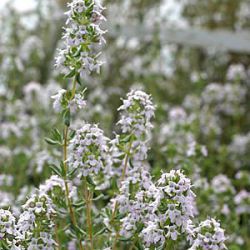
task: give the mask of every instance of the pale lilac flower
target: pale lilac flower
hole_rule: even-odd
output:
[[[60,68],[63,74],[67,74],[73,71],[82,75],[84,74],[84,71],[88,73],[95,71],[99,72],[102,62],[98,60],[100,53],[96,53],[94,49],[94,44],[102,45],[105,41],[103,36],[107,31],[102,30],[100,26],[103,21],[105,21],[105,18],[102,14],[104,8],[100,5],[98,1],[94,0],[88,1],[74,0],[68,4],[69,9],[70,10],[66,12],[67,18],[65,31],[63,36],[64,44],[63,49],[59,49],[58,55],[56,59],[56,66]],[[84,23],[81,21],[84,19]]]
[[[247,77],[247,75],[243,64],[233,64],[229,66],[227,73],[227,79],[231,81],[238,80],[238,79],[241,80],[245,80]]]
[[[200,249],[205,250],[220,250],[227,249],[224,243],[226,239],[225,235],[224,234],[224,230],[220,227],[220,223],[213,219],[208,219],[200,223],[198,227],[194,229],[195,237],[189,250],[196,250]]]
[[[1,239],[8,236],[15,236],[16,234],[15,222],[16,220],[15,218],[10,211],[6,210],[0,209],[0,239]]]
[[[149,221],[146,226],[141,232],[139,236],[141,237],[146,247],[155,246],[163,246],[165,242],[164,232],[163,230],[159,228],[158,223],[153,221]]]
[[[75,137],[71,140],[69,148],[70,148],[70,153],[68,161],[70,167],[74,169],[76,168],[80,176],[87,176],[91,174],[98,174],[99,171],[104,169],[107,165],[108,151],[109,150],[108,145],[108,138],[104,136],[103,130],[99,129],[97,125],[85,124],[82,128],[76,131]]]
[[[121,117],[118,123],[121,127],[123,133],[133,134],[139,137],[144,134],[147,134],[153,126],[151,120],[154,115],[155,107],[152,102],[151,97],[142,91],[138,90],[131,90],[127,95],[127,99],[123,100],[123,105],[119,107],[118,111],[121,111],[122,113]]]
[[[50,97],[54,100],[53,105],[53,107],[56,112],[61,112],[62,110],[62,106],[63,108],[62,104],[63,98],[66,92],[66,90],[64,89],[62,89],[58,91],[57,94],[56,94]]]

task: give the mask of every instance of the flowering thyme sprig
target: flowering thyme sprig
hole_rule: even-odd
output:
[[[133,160],[133,165],[136,166],[139,164],[135,164],[142,161],[147,158],[148,145],[147,145],[149,138],[150,133],[153,126],[151,121],[154,116],[155,107],[151,99],[151,96],[142,91],[138,90],[132,90],[127,94],[127,98],[123,100],[123,104],[117,109],[120,113],[120,119],[117,124],[121,130],[121,134],[117,136],[115,145],[119,148],[118,149],[124,157],[123,166],[123,175],[127,173],[125,171],[129,164],[128,159]]]
[[[17,230],[16,242],[26,249],[40,249],[38,248],[47,249],[53,249],[56,247],[56,243],[53,239],[54,226],[53,219],[56,213],[54,209],[54,205],[49,197],[45,194],[33,194],[26,202],[23,206],[23,212],[20,216],[16,226]]]
[[[100,170],[104,169],[107,164],[106,163],[108,148],[107,144],[108,140],[103,134],[103,130],[99,129],[97,125],[85,124],[83,127],[76,131],[75,137],[71,140],[69,147],[70,151],[70,155],[68,160],[70,168],[76,169],[80,176],[85,176],[83,177],[89,176],[92,174],[98,174]]]
[[[205,250],[209,249],[214,250],[222,250],[227,249],[224,243],[226,239],[225,235],[224,234],[224,230],[220,227],[220,223],[213,219],[208,219],[206,220],[201,222],[198,227],[194,229],[195,238],[193,241],[192,247],[188,250],[196,250],[200,249]]]
[[[70,10],[66,14],[68,18],[67,19],[65,31],[63,38],[64,42],[64,49],[59,50],[59,54],[56,60],[56,66],[60,68],[62,73],[68,77],[72,77],[80,74],[81,75],[95,71],[99,72],[102,63],[98,59],[100,53],[96,53],[94,46],[96,44],[102,44],[106,41],[103,37],[104,32],[100,26],[103,20],[104,22],[106,18],[102,15],[103,7],[95,0],[75,0],[68,4]]]
[[[118,183],[119,190],[118,191],[118,198],[123,188],[124,183],[126,183],[126,178],[133,178],[133,175],[139,174],[141,170],[142,163],[147,157],[148,143],[150,131],[152,127],[151,120],[154,115],[155,107],[152,102],[151,96],[142,91],[138,90],[131,90],[127,95],[127,99],[123,99],[123,103],[118,109],[121,114],[120,119],[117,124],[121,127],[121,134],[116,136],[115,140],[113,142],[113,149],[116,153],[119,152],[118,155],[121,171],[121,175],[120,179]],[[123,205],[119,203],[117,199],[115,199],[111,217],[110,221],[110,225],[115,228],[115,238],[113,244],[113,249],[116,249],[116,245],[120,234],[121,221],[115,221],[115,217],[117,216],[117,210]]]
[[[53,105],[53,107],[56,112],[62,112],[68,110],[71,112],[74,112],[79,109],[83,109],[86,105],[86,101],[84,100],[84,96],[85,90],[73,95],[73,93],[64,89],[61,89],[54,95],[50,97],[54,100]]]
[[[15,223],[16,219],[15,218],[10,211],[6,210],[0,209],[0,240],[1,238],[0,246],[2,247],[6,246],[4,247],[10,246],[11,238],[15,237],[17,233],[16,230]]]
[[[84,94],[85,90],[80,93],[77,89],[77,82],[80,83],[80,77],[86,73],[90,74],[93,70],[99,72],[101,63],[98,59],[100,53],[96,53],[96,45],[101,45],[105,41],[103,37],[104,31],[100,28],[101,22],[105,20],[102,12],[104,8],[95,0],[74,0],[68,4],[69,10],[66,14],[67,18],[65,31],[63,36],[64,44],[64,48],[59,51],[59,55],[56,59],[56,66],[60,68],[62,74],[66,77],[73,78],[73,86],[71,90],[60,89],[56,95],[52,96],[54,100],[53,106],[56,111],[62,113],[64,124],[64,129],[62,134],[56,128],[53,133],[53,138],[45,140],[49,143],[62,146],[63,150],[63,160],[60,167],[53,167],[54,172],[59,175],[64,181],[64,186],[63,190],[65,191],[66,203],[70,217],[72,232],[78,240],[79,249],[83,249],[84,245],[82,241],[85,233],[81,228],[76,209],[79,205],[73,203],[71,194],[69,188],[69,184],[76,177],[81,179],[83,186],[83,195],[85,204],[81,202],[80,209],[85,205],[86,211],[86,218],[89,240],[85,240],[86,247],[94,248],[91,217],[92,191],[93,187],[90,188],[88,183],[93,173],[98,174],[99,171],[105,167],[105,155],[107,152],[107,141],[102,132],[96,125],[85,125],[80,129],[76,131],[70,130],[71,118],[71,114],[77,110],[85,107],[86,103],[84,99]]]
[[[148,134],[153,126],[152,125],[151,120],[154,115],[155,107],[152,102],[151,96],[142,91],[138,90],[131,90],[127,95],[127,99],[123,99],[123,103],[118,109],[121,113],[121,117],[117,124],[122,128],[122,133],[127,134],[134,134],[138,138],[148,135]]]
[[[120,194],[115,198],[119,205],[119,213],[122,218],[122,222],[121,229],[119,233],[124,238],[138,243],[138,239],[141,239],[142,243],[145,247],[163,247],[167,244],[174,244],[183,234],[189,239],[193,234],[193,225],[191,221],[195,211],[194,200],[194,195],[191,189],[191,185],[190,180],[183,175],[180,171],[170,171],[170,173],[164,173],[158,181],[154,183],[151,178],[149,172],[142,168],[136,174],[128,176],[120,188]]]

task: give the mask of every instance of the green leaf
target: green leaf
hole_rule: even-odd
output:
[[[122,153],[116,157],[121,160],[125,158],[126,154],[125,153]]]
[[[133,238],[126,238],[122,237],[118,239],[120,240],[119,241],[127,242],[131,240]]]
[[[142,230],[144,226],[144,223],[136,223],[137,232],[140,233]]]
[[[93,180],[90,176],[87,176],[86,179],[87,181],[91,186],[96,187],[96,185]]]
[[[73,207],[78,208],[83,208],[85,205],[86,204],[85,201],[81,201],[77,203],[73,203],[73,205],[72,203]]]
[[[121,138],[120,141],[121,143],[125,143],[129,142],[132,137],[132,135],[128,135],[126,136]]]
[[[136,244],[134,245],[136,246],[138,250],[144,250],[144,248],[140,242],[140,241],[137,240]]]
[[[5,242],[3,240],[2,242],[1,240],[0,245],[2,248],[0,249],[4,250],[8,250],[9,248]]]
[[[61,161],[60,166],[60,171],[63,177],[67,176],[66,175],[64,163],[65,162]]]
[[[95,235],[94,233],[94,237],[96,237],[104,233],[107,229],[105,226],[104,228],[100,229]]]
[[[65,78],[73,78],[71,77],[75,76],[76,73],[75,70],[72,70],[71,72],[66,75],[65,74]]]
[[[104,194],[100,194],[100,195],[92,199],[93,201],[97,201],[104,197]]]
[[[120,220],[123,218],[124,218],[124,214],[118,213],[115,217],[115,219]]]
[[[75,130],[71,130],[69,134],[69,138],[72,139],[73,139],[76,133],[76,131]]]
[[[51,165],[49,166],[52,171],[53,172],[57,175],[61,177],[62,177],[62,172],[61,174],[60,168],[55,165]]]
[[[86,232],[78,226],[73,224],[71,224],[71,228],[74,233],[79,237],[77,238],[82,238],[82,236],[86,236]]]
[[[56,128],[55,127],[52,131],[53,140],[54,139],[57,141],[62,142],[62,137],[58,129]]]
[[[67,176],[69,177],[73,177],[73,176],[77,170],[77,168],[74,168],[68,172]]]
[[[81,46],[79,46],[73,55],[73,57],[78,57],[80,54],[82,49]],[[78,73],[77,75],[79,75]]]
[[[60,142],[54,140],[50,138],[46,138],[48,137],[44,138],[44,139],[48,144],[53,145],[60,145]]]
[[[77,82],[81,87],[83,84],[81,80],[80,74],[77,74],[75,79],[76,79]]]

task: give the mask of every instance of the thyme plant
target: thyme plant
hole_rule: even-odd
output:
[[[73,0],[69,5],[65,30],[63,35],[64,47],[59,50],[56,65],[69,83],[68,89],[61,89],[52,96],[54,110],[59,113],[63,124],[63,129],[53,128],[51,137],[45,140],[50,144],[61,149],[62,158],[59,163],[51,164],[53,175],[45,183],[40,186],[24,205],[21,214],[15,216],[8,210],[0,210],[0,225],[1,249],[23,250],[52,249],[88,250],[101,249],[177,249],[180,245],[192,250],[215,250],[226,249],[225,242],[226,238],[219,222],[210,218],[200,223],[196,217],[197,212],[195,198],[191,181],[182,170],[172,170],[168,173],[162,172],[160,177],[151,176],[151,170],[147,160],[155,107],[150,95],[140,90],[131,90],[118,110],[120,118],[117,124],[117,131],[112,139],[107,138],[98,124],[91,124],[84,120],[78,128],[72,126],[76,112],[83,112],[87,103],[84,98],[85,89],[81,82],[81,77],[86,74],[98,72],[102,63],[99,58],[100,47],[105,41],[103,36],[106,32],[100,27],[105,19],[102,13],[104,9],[96,0]]]

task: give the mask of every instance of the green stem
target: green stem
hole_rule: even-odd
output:
[[[92,199],[92,194],[90,190],[89,192],[87,185],[87,180],[85,176],[84,180],[84,184],[83,186],[84,190],[84,194],[86,205],[86,216],[88,231],[89,238],[90,244],[90,249],[93,250],[94,250],[93,236],[92,219],[91,213]]]
[[[65,173],[64,180],[65,190],[65,194],[67,202],[67,204],[69,211],[71,221],[74,226],[77,226],[75,213],[72,204],[71,199],[69,194],[69,190],[67,176]],[[63,158],[64,168],[64,172],[67,173],[68,169],[66,161],[67,161],[67,148],[68,142],[67,144],[68,138],[68,130],[69,130],[68,126],[65,126],[64,131],[64,136],[63,153]],[[84,250],[83,249],[82,243],[80,238],[79,240],[79,244],[80,250]]]
[[[65,195],[69,212],[71,223],[75,226],[77,226],[76,217],[75,212],[73,208],[71,199],[69,193],[69,188],[68,184],[67,175],[68,168],[67,164],[68,146],[68,139],[69,127],[65,125],[64,127],[63,136],[64,134],[63,153],[63,163],[65,175],[64,178],[65,191]],[[73,99],[75,95],[76,89],[76,77],[73,82],[73,85],[71,99]],[[84,250],[81,239],[79,239],[79,246],[80,250]]]
[[[120,186],[121,184],[124,180],[126,176],[127,169],[130,153],[132,145],[132,140],[129,144],[128,150],[126,154],[125,159],[124,167],[122,173],[121,179],[120,182]],[[112,224],[116,215],[118,207],[118,205],[117,200],[115,203],[114,210],[113,210],[110,223]],[[116,248],[117,241],[119,237],[119,230],[117,230],[116,233],[115,239],[113,244],[112,249],[115,250]]]
[[[56,221],[55,222],[55,234],[57,246],[56,248],[57,250],[61,250],[61,248],[58,232],[58,225]]]
[[[73,83],[73,87],[71,93],[71,101],[74,97],[76,92],[76,88],[77,82],[76,78],[74,78]]]

